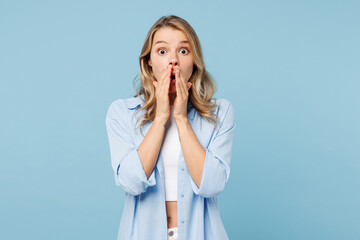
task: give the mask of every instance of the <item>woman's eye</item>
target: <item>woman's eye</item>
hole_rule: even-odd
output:
[[[183,48],[179,51],[183,54],[187,54],[189,52],[188,49],[184,48]]]
[[[167,52],[163,49],[159,49],[158,51],[159,55],[160,53],[161,55],[166,53]]]

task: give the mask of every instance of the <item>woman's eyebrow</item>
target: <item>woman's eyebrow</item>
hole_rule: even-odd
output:
[[[169,44],[165,41],[162,40],[158,41],[154,44],[154,45],[162,43]],[[185,40],[184,40],[180,42],[180,44],[183,43],[189,43],[189,41]]]

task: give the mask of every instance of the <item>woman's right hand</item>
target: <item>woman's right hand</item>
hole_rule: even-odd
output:
[[[172,66],[170,63],[162,72],[161,77],[158,81],[153,81],[153,85],[154,85],[156,90],[155,94],[156,98],[156,111],[155,120],[153,121],[158,121],[164,123],[164,125],[170,116],[170,111],[169,92],[170,82],[171,78]]]

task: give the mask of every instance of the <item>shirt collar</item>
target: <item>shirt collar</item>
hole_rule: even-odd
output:
[[[140,95],[132,98],[129,98],[127,101],[127,105],[128,109],[133,110],[135,110],[142,107],[145,103],[144,93]],[[194,108],[191,102],[189,100],[188,103],[187,110],[188,114],[188,118],[191,119],[193,119],[195,115],[196,110]]]

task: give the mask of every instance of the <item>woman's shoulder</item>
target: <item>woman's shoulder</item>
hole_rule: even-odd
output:
[[[120,118],[125,116],[126,115],[130,115],[136,112],[132,110],[136,110],[141,107],[144,103],[143,95],[139,95],[141,96],[137,96],[126,98],[120,98],[112,101],[109,106],[107,112],[107,116],[109,117],[113,117]]]
[[[143,93],[142,95],[126,98],[122,98],[114,100],[110,103],[109,109],[116,110],[124,110],[128,109],[131,110],[136,109],[142,105],[144,104],[144,100]]]
[[[216,108],[215,114],[217,115],[221,122],[226,121],[234,122],[234,109],[232,103],[227,99],[223,98],[219,98],[215,99],[216,98],[212,99],[216,104],[217,107]]]
[[[231,102],[227,99],[223,98],[213,98],[211,101],[215,103],[217,107],[217,112],[218,114],[223,112],[227,112],[229,109],[233,110],[233,106]]]
[[[222,107],[232,105],[230,101],[228,99],[222,98],[212,98],[212,100],[211,101],[216,103],[217,106]]]

